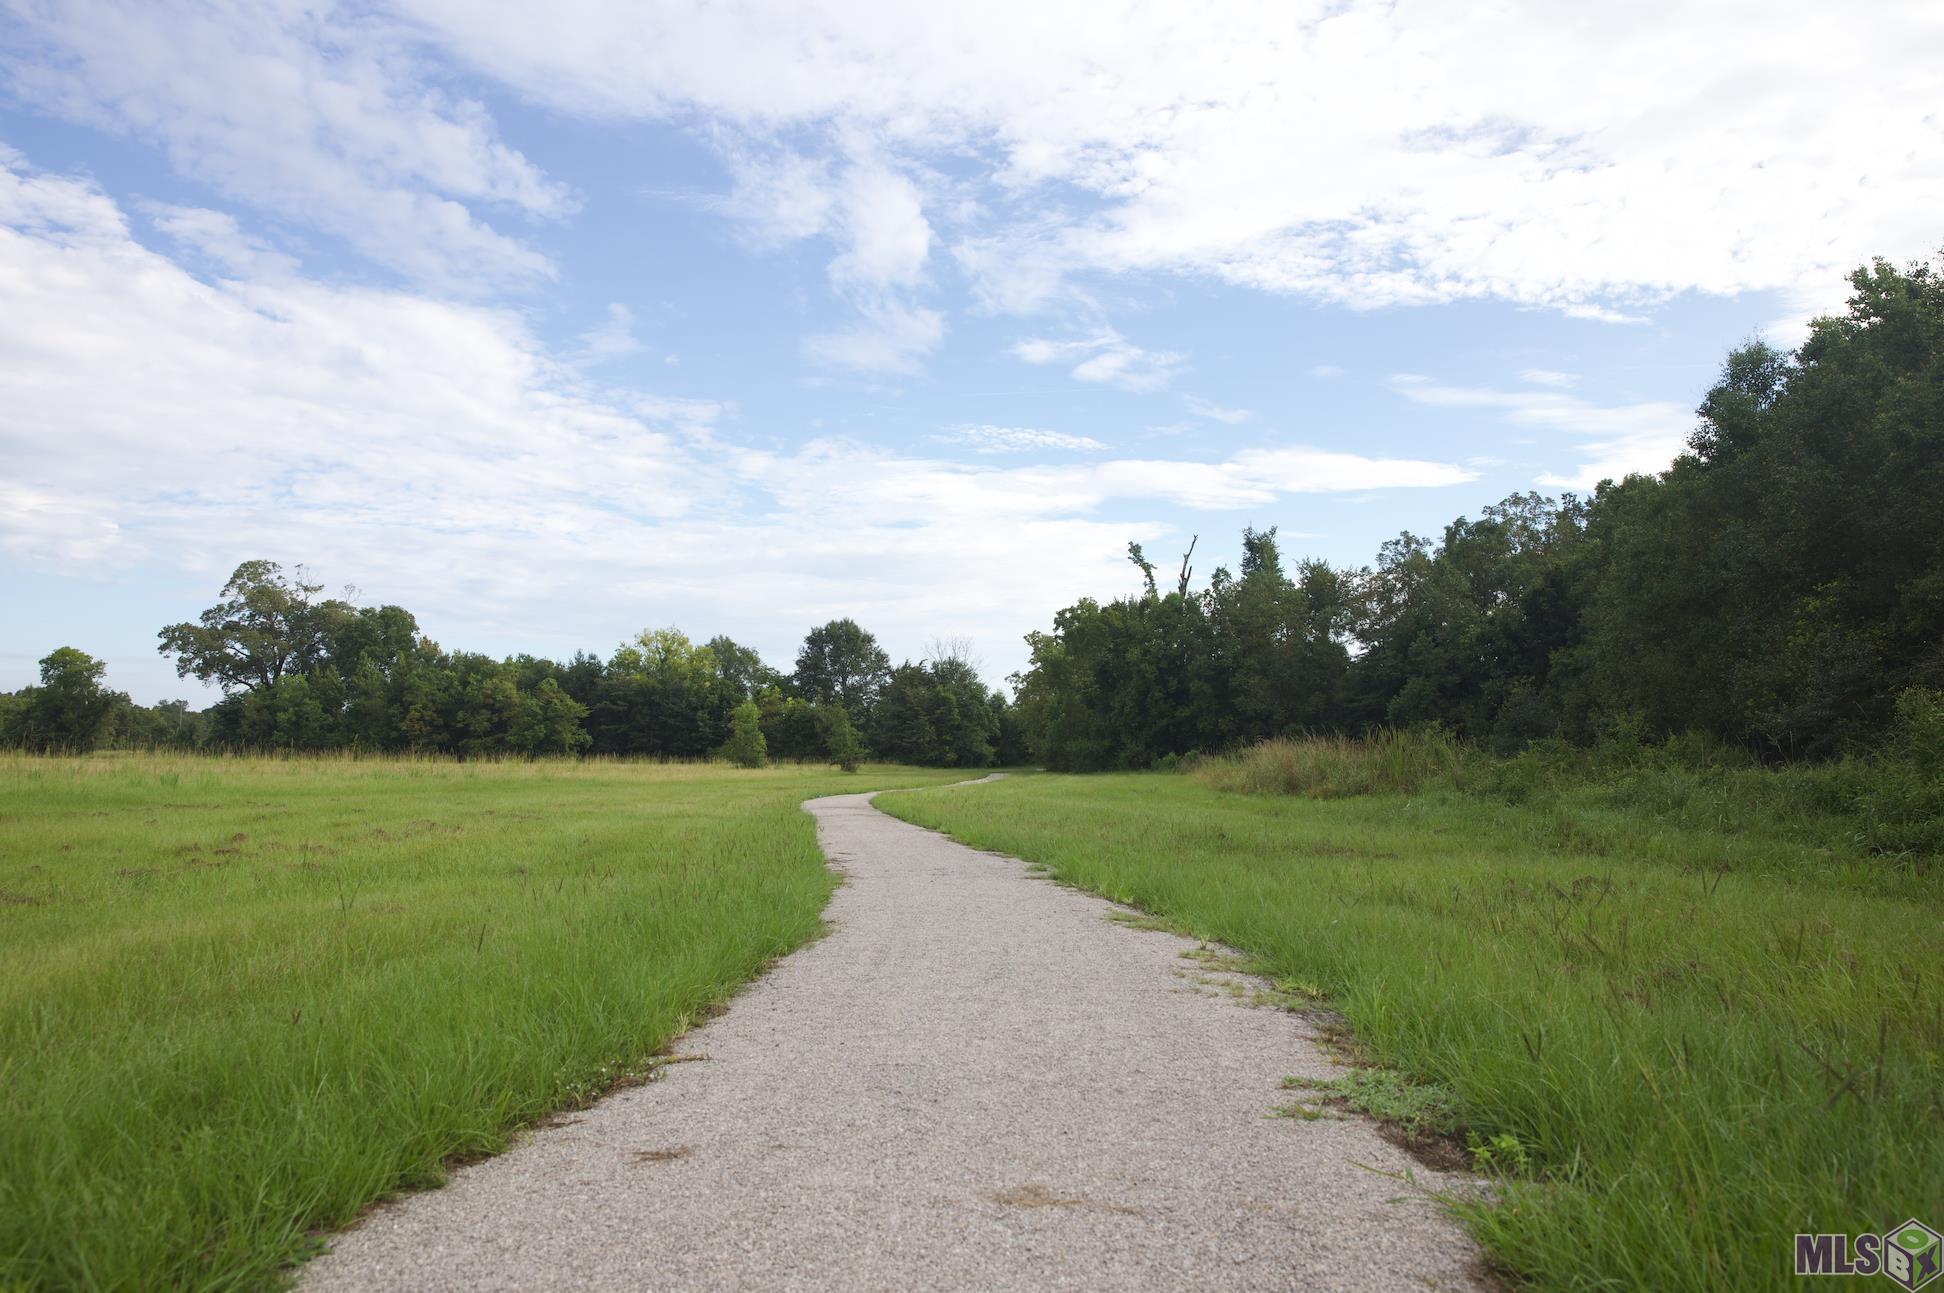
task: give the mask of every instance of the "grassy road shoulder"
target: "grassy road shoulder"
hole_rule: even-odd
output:
[[[1321,988],[1375,1061],[1454,1093],[1456,1119],[1513,1171],[1495,1207],[1469,1210],[1473,1230],[1505,1269],[1547,1288],[1741,1289],[1789,1285],[1795,1231],[1877,1231],[1913,1215],[1944,1221],[1944,1015],[1937,978],[1944,942],[1938,875],[1809,842],[1697,830],[1646,811],[1600,817],[1446,792],[1321,800],[1225,793],[1184,775],[1022,777],[983,787],[881,795],[876,804],[903,819],[1048,867],[1056,877],[1259,956],[1273,974]]]
[[[0,756],[0,1287],[263,1287],[308,1246],[310,1231],[342,1225],[375,1197],[439,1181],[449,1159],[497,1151],[511,1130],[626,1080],[690,1022],[816,931],[833,885],[800,802],[811,796],[960,779],[964,774],[876,766],[855,777],[810,767],[748,771],[677,765],[234,759],[116,756],[81,760]]]

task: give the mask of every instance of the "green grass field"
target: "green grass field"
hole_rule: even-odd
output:
[[[1202,778],[1164,773],[1018,778],[986,786],[884,795],[880,807],[974,845],[1044,863],[1059,880],[1153,912],[1192,933],[1249,951],[1288,988],[1319,993],[1345,1017],[1365,1057],[1436,1090],[1449,1128],[1473,1136],[1505,1175],[1498,1206],[1468,1208],[1466,1218],[1499,1265],[1519,1279],[1547,1289],[1727,1290],[1791,1286],[1795,1231],[1879,1231],[1912,1215],[1944,1224],[1944,906],[1937,869],[1874,854],[1838,820],[1797,820],[1774,804],[1742,812],[1749,791],[1717,778],[1641,776],[1621,786],[1549,793],[1524,804],[1448,790],[1321,799],[1222,792]]]
[[[875,767],[856,777],[818,769],[547,763],[529,764],[115,756],[78,760],[0,756],[0,1288],[230,1288],[272,1286],[317,1230],[342,1225],[380,1195],[441,1180],[443,1163],[501,1148],[510,1130],[642,1073],[656,1051],[769,962],[814,934],[833,884],[799,801],[817,795],[957,779],[964,774]]]

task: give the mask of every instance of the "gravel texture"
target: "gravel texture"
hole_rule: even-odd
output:
[[[1284,1075],[1328,1076],[1334,1070],[1298,1014],[1246,1004],[1258,984],[1205,967],[1192,942],[1111,922],[1114,906],[1031,876],[1021,862],[976,851],[879,813],[859,794],[810,801],[824,851],[847,879],[830,906],[831,935],[789,956],[718,1018],[680,1040],[676,1053],[697,1056],[453,1176],[450,1185],[380,1207],[300,1273],[307,1291],[384,1289],[1453,1289],[1481,1287],[1476,1248],[1426,1192],[1472,1188],[1468,1179],[1429,1172],[1358,1117],[1272,1118]]]

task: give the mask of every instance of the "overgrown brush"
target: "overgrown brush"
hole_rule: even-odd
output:
[[[1423,727],[1406,729],[1382,729],[1365,738],[1329,735],[1269,740],[1228,755],[1198,760],[1192,774],[1218,789],[1255,794],[1284,794],[1326,798],[1383,793],[1417,793],[1435,787],[1458,787],[1467,783],[1467,768],[1478,763],[1478,756],[1440,728]]]
[[[1699,830],[1735,830],[1854,848],[1919,866],[1944,853],[1944,694],[1915,688],[1900,697],[1894,740],[1873,754],[1825,762],[1763,765],[1745,751],[1692,733],[1651,744],[1623,738],[1585,748],[1554,739],[1534,741],[1510,756],[1496,756],[1435,727],[1378,730],[1363,738],[1328,735],[1271,740],[1224,755],[1196,759],[1181,768],[1211,787],[1229,792],[1328,799],[1365,795],[1447,792],[1481,795],[1506,804],[1588,815],[1650,813],[1661,819]]]

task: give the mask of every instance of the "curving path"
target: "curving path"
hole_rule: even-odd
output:
[[[1426,1171],[1360,1118],[1272,1119],[1283,1075],[1331,1073],[1299,1016],[1245,1004],[1183,952],[1196,944],[1110,922],[1111,905],[1029,876],[1023,863],[970,849],[886,816],[858,794],[810,801],[825,853],[847,878],[828,911],[832,934],[785,959],[719,1018],[681,1039],[678,1052],[699,1057],[531,1137],[504,1155],[456,1172],[449,1186],[380,1208],[301,1272],[305,1290],[440,1289],[1457,1289],[1480,1287],[1475,1246],[1422,1192],[1465,1185]]]

